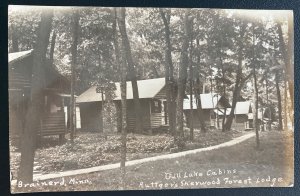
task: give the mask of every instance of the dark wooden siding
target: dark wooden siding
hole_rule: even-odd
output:
[[[160,107],[161,109],[159,113],[157,113],[151,112],[151,120],[152,128],[158,128],[162,126],[163,125],[162,122],[162,118],[164,118],[162,114],[163,113],[162,109],[162,105],[163,103],[164,102],[160,101],[161,107]],[[154,100],[161,99],[166,100],[166,86],[164,86],[160,91],[154,98]],[[153,105],[153,102],[152,103]]]
[[[247,122],[238,123],[234,121],[232,124],[232,127],[230,128],[241,131],[244,130],[245,130],[245,123]]]
[[[236,129],[237,130],[244,130],[245,128],[245,122],[247,122],[247,116],[245,115],[237,115],[232,124],[232,128]],[[204,118],[206,126],[209,126],[215,124],[215,127],[217,122],[215,118],[212,118],[211,121],[209,116],[210,110],[203,110],[204,116]],[[200,128],[200,123],[197,111],[195,109],[193,112],[193,124],[194,128]],[[188,128],[189,126],[190,128],[190,114],[189,110],[188,110],[184,112],[186,119]],[[222,128],[222,124],[223,116],[219,116],[219,126],[220,130]]]
[[[14,146],[15,145],[19,145],[17,140],[20,138],[24,130],[25,120],[27,109],[27,100],[19,100],[18,102],[14,102],[14,100],[18,97],[23,97],[25,97],[21,95],[17,96],[16,91],[14,91],[10,92],[9,116],[9,135],[12,140]],[[38,127],[37,126],[38,131],[37,132],[39,136],[58,135],[65,134],[66,132],[65,119],[65,115],[63,111],[57,111],[59,112],[51,113],[44,113]],[[14,96],[11,94],[15,94],[14,97],[15,99],[11,98]],[[20,93],[22,92],[21,90]]]
[[[151,129],[150,120],[150,112],[149,99],[141,99],[140,101],[142,113],[144,128],[145,130],[150,129]],[[133,100],[128,100],[127,103],[127,126],[128,130],[133,131],[135,128],[136,118],[134,109],[134,105]]]
[[[248,116],[246,115],[235,115],[235,122],[238,123],[243,123],[247,121],[248,120]]]
[[[243,114],[241,115],[235,115],[234,122],[233,120],[232,128],[236,129],[237,130],[245,130],[246,126],[245,128],[246,123],[248,120],[248,116]]]
[[[41,128],[39,134],[39,135],[43,136],[52,135],[56,135],[65,134],[66,132],[65,120],[65,116],[64,112],[57,112],[55,113],[50,113],[44,117],[41,123]]]
[[[32,73],[33,59],[33,55],[29,55],[31,56],[26,57],[21,60],[9,64],[9,79],[9,88],[12,89],[20,89],[29,88],[31,87]],[[55,89],[59,92],[69,93],[70,89],[70,83],[64,76],[59,73],[56,69],[50,62],[47,58],[46,61],[44,65],[43,66],[45,73],[44,80],[45,84],[45,88],[51,89]]]
[[[30,79],[26,77],[21,73],[17,71],[12,70],[10,71],[9,72],[9,88],[12,89],[18,89],[29,88],[31,87],[31,83]]]
[[[25,87],[29,87],[31,86],[32,60],[33,60],[32,56],[28,56],[28,57],[9,65],[9,71],[8,69],[9,75],[9,88],[12,89],[22,89]]]
[[[154,98],[157,99],[166,99],[166,87],[164,86],[160,91],[160,92],[156,94]]]
[[[9,81],[9,130],[10,138],[19,138],[23,132],[25,123],[25,118],[27,111],[28,104],[30,101],[33,59],[33,55],[29,56],[9,64],[8,71]],[[62,97],[55,94],[58,92],[64,92],[68,88],[69,90],[69,85],[68,81],[55,70],[49,63],[45,63],[44,68],[46,73],[44,78],[47,90],[45,88],[40,90],[44,92],[43,93],[44,104],[43,109],[43,113],[41,117],[41,120],[37,128],[39,136],[54,135],[61,135],[66,133],[65,116],[62,101]]]
[[[160,128],[158,127],[162,126],[162,114],[160,113],[152,113],[151,116],[151,124],[152,128]]]
[[[97,132],[95,131],[100,131],[100,126],[103,126],[99,123],[101,123],[100,119],[101,115],[101,102],[92,102],[88,103],[81,103],[79,104],[80,110],[81,125],[81,129],[85,131],[92,131]]]
[[[9,89],[9,137],[13,139],[18,139],[23,131],[23,127],[25,122],[25,118],[29,99],[29,95],[21,89],[15,90]]]
[[[193,112],[193,124],[194,128],[200,128],[200,122],[198,113],[196,109],[194,109]],[[204,109],[203,111],[203,115],[204,121],[206,125],[206,126],[210,126],[210,116],[211,110],[207,109]],[[185,110],[184,113],[186,120],[187,126],[190,127],[190,119],[191,121],[190,114],[190,110]]]
[[[19,109],[10,105],[9,106],[9,136],[12,138],[18,138],[19,136],[19,135],[23,129],[23,118],[24,118],[21,114]]]

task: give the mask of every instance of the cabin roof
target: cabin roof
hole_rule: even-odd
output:
[[[248,114],[250,112],[251,102],[249,101],[244,101],[242,102],[237,102],[236,105],[235,110],[235,114]]]
[[[248,115],[250,112],[251,102],[249,101],[243,101],[241,102],[237,102],[236,105],[234,113],[236,115]],[[224,113],[223,109],[219,110],[215,109],[214,112],[219,115],[223,115]],[[231,111],[231,108],[227,108],[226,111],[226,115],[229,115]]]
[[[139,93],[139,98],[153,98],[162,90],[165,85],[165,79],[163,78],[155,78],[157,79],[138,80],[137,82]],[[87,90],[80,95],[79,96],[76,100],[77,103],[92,102],[102,101],[101,95],[100,94],[96,92],[96,86],[92,86]],[[114,100],[121,100],[121,94],[120,83],[116,81],[115,86],[115,96]],[[127,99],[133,99],[133,97],[131,81],[127,81]]]
[[[51,86],[57,82],[61,81],[60,85],[62,86],[62,82],[65,83],[66,89],[67,89],[71,88],[68,86],[70,85],[68,79],[58,71],[56,67],[50,64],[50,62],[47,58],[44,66],[46,74],[45,85],[46,88],[51,88]],[[9,66],[14,66],[16,62],[18,62],[24,60],[25,58],[30,56],[33,55],[34,51],[33,49],[25,51],[10,53],[8,54],[8,58]],[[32,63],[28,64],[24,63],[25,64],[21,63],[17,65],[23,66],[24,65],[29,66],[31,67],[26,67],[26,69],[32,70]]]
[[[11,64],[17,61],[24,59],[26,57],[30,56],[32,54],[33,50],[33,49],[25,51],[10,53],[8,55],[8,60],[9,64]]]
[[[209,93],[205,94],[200,94],[201,103],[202,109],[213,109],[217,108],[218,104],[222,97],[222,96],[216,93]],[[188,110],[191,109],[190,104],[190,95],[186,95],[187,98],[185,98],[183,104],[183,108],[184,110]],[[193,101],[193,109],[196,109],[197,107],[196,100],[194,95],[192,95]]]
[[[71,96],[71,94],[61,93],[56,92],[53,94],[55,94],[61,97],[65,97],[70,98]],[[79,96],[75,95],[73,96],[76,98]]]

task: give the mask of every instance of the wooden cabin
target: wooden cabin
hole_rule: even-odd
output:
[[[215,116],[219,117],[215,119],[217,125],[216,128],[222,129],[224,114],[224,108],[222,109],[214,109]],[[231,108],[225,108],[225,122],[223,123],[226,123],[227,119],[230,114],[231,110]]]
[[[275,119],[275,113],[274,109],[266,108],[259,108],[258,111],[258,124],[261,130],[267,130],[267,123],[269,122],[273,122]],[[249,113],[248,118],[249,123],[252,125],[252,129],[253,127],[253,113]]]
[[[166,104],[165,87],[165,78],[158,78],[154,79],[141,80],[137,81],[138,87],[144,127],[144,130],[150,130],[164,126],[168,126],[168,120]],[[96,92],[97,87],[93,86],[83,93],[76,99],[76,103],[79,105],[80,109],[81,125],[81,129],[87,131],[99,131],[103,125],[100,119],[102,115],[102,98],[101,94]],[[134,132],[136,120],[134,109],[132,87],[130,80],[127,83],[127,129]],[[115,85],[114,97],[113,101],[115,105],[118,115],[121,115],[121,94],[120,83],[114,83]],[[104,100],[105,102],[105,95]]]
[[[201,106],[202,106],[203,118],[206,125],[206,126],[211,127],[218,127],[219,129],[220,124],[220,120],[219,115],[214,112],[214,110],[217,110],[221,112],[225,109],[231,107],[228,100],[223,96],[220,95],[216,93],[206,93],[204,94],[200,94]],[[188,128],[189,126],[190,128],[191,114],[190,99],[190,95],[186,95],[186,97],[184,100],[183,104],[184,114],[186,118]],[[193,125],[196,129],[200,127],[199,115],[197,111],[197,100],[196,100],[194,95],[192,96],[193,102],[193,106],[192,111],[193,109]]]
[[[18,141],[24,130],[25,123],[25,118],[30,101],[31,91],[33,60],[33,50],[26,51],[9,53],[9,96],[9,134],[14,144],[18,145]],[[69,105],[70,95],[66,94],[70,89],[69,81],[63,76],[51,65],[49,61],[46,61],[44,65],[45,74],[44,87],[42,90],[44,98],[43,106],[44,106],[40,124],[38,128],[38,138],[50,135],[59,135],[60,139],[63,139],[67,129],[67,121],[66,117],[69,116],[65,113],[65,109]]]
[[[242,102],[237,102],[236,105],[234,113],[234,120],[232,126],[234,128],[238,130],[242,130],[243,129],[248,130],[253,129],[253,121],[252,123],[249,119],[249,114],[253,113],[252,112],[252,108],[251,103],[250,101],[244,101]]]
[[[249,114],[252,114],[252,110],[251,103],[250,101],[240,101],[242,102],[237,102],[236,105],[234,113],[234,118],[232,124],[232,128],[239,130],[248,130],[253,128],[253,121],[249,120]],[[219,111],[215,110],[213,111],[217,114],[223,119],[224,113],[223,111]],[[230,115],[231,109],[232,108],[227,108],[226,113],[226,119],[227,121],[227,117]]]

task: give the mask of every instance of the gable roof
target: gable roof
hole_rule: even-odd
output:
[[[70,87],[70,83],[68,79],[62,74],[58,71],[56,67],[50,63],[50,60],[46,59],[45,64],[44,62],[43,67],[45,70],[46,75],[45,76],[45,89],[50,88],[51,88],[57,84],[59,84],[59,90],[69,91]],[[15,66],[16,65],[20,66],[27,65],[26,70],[28,71],[32,71],[33,63],[27,63],[23,64],[21,60],[26,60],[25,58],[33,55],[34,51],[33,49],[30,50],[17,52],[11,53],[8,54],[8,62],[11,67]],[[16,62],[20,62],[20,64],[15,64]],[[9,72],[11,71],[10,69]],[[31,83],[31,78],[30,81]]]
[[[31,55],[33,51],[33,49],[25,51],[10,53],[8,55],[8,60],[9,64],[11,64],[24,58]]]
[[[249,101],[245,101],[241,102],[237,102],[236,105],[235,110],[235,114],[248,114],[250,110],[251,104],[251,102]]]
[[[209,93],[205,94],[200,94],[201,103],[202,109],[212,109],[216,108],[218,104],[222,97],[222,96],[216,93]],[[190,95],[186,95],[187,98],[184,99],[183,104],[183,108],[184,110],[188,110],[191,109],[190,106]],[[195,96],[196,95],[192,95],[193,101],[193,109],[196,109],[197,107]]]
[[[165,85],[165,78],[155,78],[157,79],[138,80],[137,82],[139,94],[139,98],[154,98],[162,89]],[[96,86],[92,86],[86,91],[81,94],[76,100],[77,103],[92,102],[102,101],[101,95],[98,93],[96,93]],[[115,85],[116,89],[115,90],[115,96],[114,100],[121,100],[121,94],[120,83],[116,81]],[[126,84],[127,90],[127,99],[133,99],[133,97],[131,81],[127,81],[127,86]]]

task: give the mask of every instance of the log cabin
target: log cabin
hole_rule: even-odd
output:
[[[27,51],[9,53],[8,59],[9,73],[9,85],[8,89],[9,93],[9,135],[13,143],[17,146],[20,144],[20,137],[24,130],[25,123],[25,118],[29,104],[31,100],[31,87],[32,79],[33,57],[34,50],[29,50]],[[68,80],[56,70],[56,69],[47,59],[43,66],[45,73],[44,83],[42,91],[44,100],[43,104],[44,106],[40,124],[37,128],[38,130],[38,142],[42,136],[58,135],[61,142],[64,138],[67,130],[68,119],[67,121],[68,114],[67,110],[69,105],[70,97],[67,93],[70,89],[70,84]]]
[[[223,112],[225,108],[230,108],[231,106],[229,102],[225,97],[220,95],[216,93],[203,93],[205,94],[200,94],[201,103],[203,115],[203,119],[206,127],[213,127],[220,128],[220,124],[221,120],[220,116],[213,111],[216,110],[220,112]],[[190,99],[190,95],[186,95],[186,98],[184,99],[183,106],[185,118],[186,118],[187,126],[190,127],[191,115]],[[198,115],[197,106],[198,105],[197,100],[196,101],[194,94],[192,97],[193,101],[192,102],[193,109],[192,107],[193,113],[192,111],[193,117],[193,124],[194,128],[200,128],[199,113]]]
[[[141,106],[141,110],[144,128],[144,130],[150,130],[162,127],[168,127],[168,120],[166,104],[165,79],[163,78],[155,78],[157,79],[138,80],[137,82],[139,93],[139,97]],[[103,125],[100,119],[103,113],[102,108],[102,104],[104,100],[105,103],[105,94],[102,101],[102,95],[96,92],[97,86],[93,86],[77,97],[76,102],[80,108],[81,130],[86,131],[94,131],[99,132]],[[134,131],[135,127],[136,119],[134,109],[132,87],[131,82],[127,80],[127,120],[126,118],[127,126],[127,130]],[[117,111],[118,119],[120,119],[121,103],[121,94],[120,83],[114,83],[115,87],[114,93],[114,97],[113,101]],[[121,126],[117,125],[118,129]],[[120,123],[118,120],[118,124]]]

